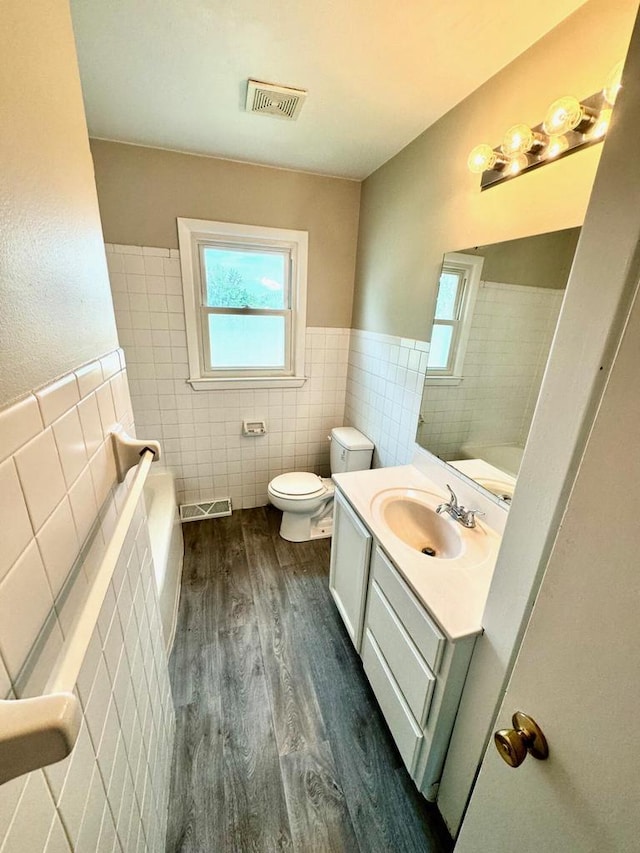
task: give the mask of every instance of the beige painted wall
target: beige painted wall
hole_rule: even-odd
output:
[[[0,29],[0,57],[2,84],[0,88],[0,163],[0,207],[2,222],[0,230],[0,406],[118,345],[108,279],[68,3],[64,0],[7,0],[2,5],[2,25]]]
[[[484,258],[482,273],[482,279],[487,281],[554,289],[565,289],[581,228],[577,227],[488,245],[468,248],[461,251],[465,254],[478,255]]]
[[[635,0],[590,0],[573,15],[461,103],[366,180],[363,184],[353,321],[356,328],[422,339],[429,337],[439,269],[444,253],[465,246],[486,244],[582,224],[602,146],[597,145],[480,194],[478,177],[468,171],[466,163],[470,148],[482,141],[497,145],[506,129],[515,122],[538,124],[551,100],[566,93],[586,97],[599,89],[612,66],[625,55],[637,7]]]
[[[308,321],[312,326],[345,327],[351,323],[360,190],[358,182],[180,153],[92,139],[91,146],[94,160],[100,207],[106,242],[177,249],[176,217],[197,218],[305,230],[309,233]]]

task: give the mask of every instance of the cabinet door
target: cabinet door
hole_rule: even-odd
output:
[[[331,553],[329,588],[351,639],[357,651],[360,652],[372,538],[370,533],[347,502],[340,492],[336,489],[334,511],[334,526]]]

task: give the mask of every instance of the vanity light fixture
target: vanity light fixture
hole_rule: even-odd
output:
[[[590,136],[595,139],[602,139],[605,135],[608,129],[612,115],[612,108],[605,108],[600,113],[590,133]]]
[[[510,158],[510,159],[505,169],[510,176],[514,176],[518,174],[529,166],[529,159],[526,154],[520,153]]]
[[[549,136],[565,134],[570,131],[586,132],[594,123],[598,112],[585,106],[573,96],[565,96],[553,102],[549,107],[543,123],[544,132]]]
[[[491,170],[499,171],[507,164],[508,159],[502,155],[500,151],[494,150],[489,144],[483,143],[478,145],[470,152],[468,160],[468,168],[474,173],[481,174],[486,171]]]
[[[510,128],[505,134],[501,147],[502,152],[509,157],[530,152],[537,153],[543,148],[547,141],[547,137],[544,134],[535,132],[525,124],[517,124]]]
[[[559,136],[551,136],[548,140],[545,152],[545,159],[550,160],[558,157],[567,151],[569,144],[567,137],[564,134]]]
[[[624,63],[623,61],[619,61],[610,72],[602,92],[604,98],[612,107],[614,104],[618,93],[621,87],[621,81]]]
[[[613,106],[620,88],[623,65],[621,60],[610,72],[601,91],[580,101],[573,96],[565,96],[557,99],[549,106],[543,122],[533,127],[523,124],[514,125],[506,131],[501,145],[494,148],[485,143],[475,147],[469,155],[468,166],[471,172],[481,175],[481,191],[497,184],[603,140],[611,119]]]

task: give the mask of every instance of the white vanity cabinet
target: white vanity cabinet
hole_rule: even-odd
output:
[[[377,544],[372,554],[362,649],[363,666],[407,769],[424,796],[429,800],[435,800],[442,769],[475,640],[472,636],[453,642],[447,639],[409,588],[381,548]]]
[[[336,520],[332,545],[331,590],[350,635],[361,654],[364,669],[401,756],[416,785],[428,800],[435,800],[454,721],[476,636],[465,637],[454,642],[447,638],[403,579],[396,568],[341,493],[337,491]],[[361,640],[355,640],[360,630]]]
[[[357,651],[360,652],[372,542],[371,534],[341,493],[336,489],[334,507],[334,523],[330,565],[329,588],[350,637]]]

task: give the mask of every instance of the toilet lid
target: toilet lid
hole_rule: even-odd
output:
[[[285,496],[304,497],[312,497],[323,493],[326,489],[320,477],[316,474],[305,472],[293,472],[280,475],[274,478],[269,487],[274,491]]]

